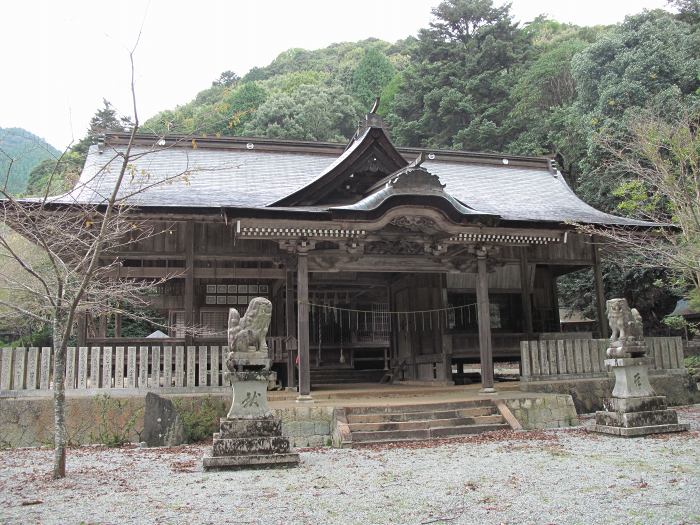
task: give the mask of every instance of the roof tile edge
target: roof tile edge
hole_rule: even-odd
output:
[[[197,148],[251,150],[274,152],[323,154],[341,156],[347,144],[253,137],[247,137],[180,135],[176,134],[162,135],[144,133],[136,135],[135,144],[141,146],[177,147],[192,148],[194,140]],[[499,165],[506,169],[510,167],[527,167],[551,171],[552,158],[530,156],[425,148],[397,147],[398,152],[409,162],[421,153],[426,153],[431,161],[442,161]],[[107,132],[105,136],[105,144],[110,145],[127,144],[131,134],[122,132]]]

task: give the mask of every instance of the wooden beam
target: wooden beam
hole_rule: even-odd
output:
[[[187,331],[185,337],[185,346],[193,345],[193,337],[191,331],[195,323],[194,288],[195,271],[194,264],[194,222],[188,221],[185,226],[186,259],[185,260],[185,295],[184,299],[185,319],[185,326]]]
[[[108,318],[108,314],[103,314],[99,316],[98,333],[98,337],[106,337],[107,332]]]
[[[126,259],[160,260],[186,260],[186,254],[177,252],[157,251],[135,251],[127,251],[105,252],[100,259],[105,260],[111,260],[115,258]]]
[[[493,400],[493,401],[502,417],[503,417],[513,430],[522,430],[523,428],[520,422],[515,417],[505,403],[505,401],[499,399]]]
[[[122,325],[122,316],[120,313],[116,313],[115,316],[114,337],[117,338],[121,337]]]
[[[528,337],[532,336],[533,332],[532,307],[531,298],[531,285],[527,249],[528,248],[522,248],[520,255],[520,268],[521,290],[521,294],[523,317],[523,329],[528,335]]]
[[[601,338],[606,339],[610,337],[609,329],[605,313],[605,292],[602,274],[600,255],[598,246],[593,237],[592,241],[593,259],[594,263],[593,265],[595,286],[596,298],[596,305],[597,319]]]
[[[207,278],[226,278],[230,279],[234,278],[249,279],[285,279],[285,269],[267,268],[193,268],[194,273],[192,277],[196,279]],[[142,267],[124,267],[107,272],[105,275],[109,277],[134,278],[187,278],[189,266],[186,262],[186,268]]]
[[[78,314],[77,319],[77,332],[76,336],[77,340],[77,346],[79,347],[86,346],[87,338],[87,313],[83,312]]]
[[[483,252],[477,252],[477,299],[479,338],[480,359],[482,386],[481,392],[486,393],[495,393],[494,384],[493,358],[490,321],[490,306],[488,284],[488,275],[486,265],[486,254]]]
[[[310,393],[310,367],[309,344],[309,318],[308,289],[309,280],[308,275],[308,255],[303,252],[298,252],[297,275],[297,298],[298,320],[297,339],[299,359],[299,392],[298,401],[309,401],[312,399]]]
[[[294,271],[287,271],[285,295],[286,325],[286,333],[288,341],[292,338],[296,339],[297,329],[294,302]],[[295,364],[296,350],[288,346],[287,373],[287,388],[296,388],[296,368]]]
[[[285,270],[282,268],[196,268],[194,274],[195,278],[230,278],[263,279],[286,279]]]

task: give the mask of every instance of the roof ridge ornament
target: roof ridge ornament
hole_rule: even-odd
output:
[[[383,188],[391,188],[396,181],[398,177],[411,173],[415,171],[419,171],[432,176],[435,180],[427,184],[427,186],[438,186],[440,190],[445,187],[437,176],[433,175],[420,165],[429,157],[425,152],[420,152],[418,156],[410,163],[404,167],[392,173],[378,181],[367,190],[365,195],[369,195]],[[401,188],[401,184],[399,184],[398,188]]]
[[[386,187],[402,193],[416,193],[418,190],[444,193],[445,184],[442,184],[440,178],[422,167],[413,165],[412,164],[394,173],[386,184]]]
[[[388,137],[388,131],[383,118],[379,115],[377,113],[380,103],[380,97],[377,96],[372,106],[367,114],[366,114],[364,122],[361,119],[358,123],[357,130],[345,148],[346,150],[370,128],[381,128]]]
[[[418,156],[407,166],[403,169],[414,168],[416,168],[420,166],[426,160],[427,156],[425,152],[420,152]]]

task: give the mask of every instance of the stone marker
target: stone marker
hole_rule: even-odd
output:
[[[615,385],[611,397],[605,400],[605,411],[596,412],[596,424],[592,427],[592,431],[626,437],[644,436],[651,434],[685,431],[690,427],[686,424],[679,424],[676,412],[667,408],[665,396],[656,396],[648,380],[648,367],[653,361],[646,357],[646,344],[643,337],[642,320],[636,309],[630,309],[625,299],[612,299],[607,302],[608,319],[612,333],[605,363],[610,366],[615,375]]]
[[[165,446],[174,446],[186,443],[186,437],[183,424],[173,404],[170,400],[157,395],[151,392],[147,392],[145,400],[144,427],[142,435],[142,439],[148,447]]]
[[[257,297],[251,300],[243,319],[235,308],[229,309],[228,336],[229,352],[225,361],[226,373],[225,378],[231,382],[233,390],[232,404],[227,417],[220,420],[220,432],[214,434],[212,454],[203,458],[204,470],[280,467],[296,466],[299,462],[299,454],[291,451],[289,439],[282,436],[280,419],[274,417],[267,404],[267,388],[270,377],[270,361],[265,339],[271,316],[271,302],[265,298]]]

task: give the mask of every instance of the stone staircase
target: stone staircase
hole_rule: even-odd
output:
[[[356,370],[352,368],[347,367],[343,368],[314,368],[310,370],[311,381],[311,385],[328,384],[372,383],[379,383],[386,371],[380,370]]]
[[[475,400],[469,401],[389,406],[346,407],[338,416],[338,426],[343,428],[342,447],[352,447],[375,444],[449,438],[491,431],[511,429],[510,425],[506,422],[496,406],[489,400]]]

